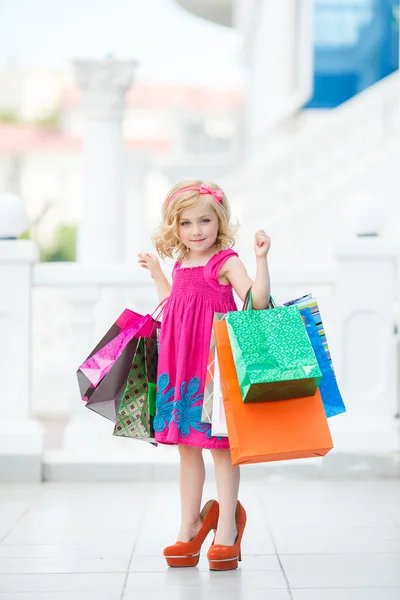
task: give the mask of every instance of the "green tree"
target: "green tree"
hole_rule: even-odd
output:
[[[29,239],[36,242],[39,248],[41,262],[74,262],[76,259],[76,243],[77,229],[75,225],[65,224],[60,224],[57,228],[54,241],[51,245],[45,246],[36,239],[31,228],[26,230],[18,239]]]
[[[53,244],[49,247],[40,247],[40,260],[43,262],[72,262],[76,260],[76,235],[77,233],[75,225],[63,224],[58,226]]]
[[[58,127],[59,121],[59,112],[58,108],[55,108],[42,116],[42,117],[36,119],[32,121],[32,125],[42,128],[46,128],[55,129]]]
[[[21,121],[19,117],[16,112],[10,109],[11,110],[4,110],[0,111],[0,123],[20,123]]]

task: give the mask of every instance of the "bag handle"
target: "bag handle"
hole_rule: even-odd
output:
[[[156,308],[151,315],[151,316],[154,320],[158,320],[162,315],[164,311],[165,307],[165,304],[169,297],[168,295],[167,297],[162,300]]]
[[[246,294],[242,310],[254,310],[252,307],[252,288],[251,286]],[[268,309],[276,308],[276,304],[272,296],[270,296]]]
[[[152,329],[151,333],[152,337],[155,333],[157,328],[157,322],[162,315],[164,311],[166,302],[168,298],[168,296],[162,300],[158,305],[151,315],[150,315],[152,319]]]

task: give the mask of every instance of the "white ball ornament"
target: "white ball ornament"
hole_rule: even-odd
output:
[[[27,228],[29,224],[28,216],[24,202],[22,198],[16,194],[12,193],[4,193],[0,195],[0,239],[14,239],[19,237]]]
[[[348,227],[354,235],[361,237],[366,236],[379,236],[384,222],[384,206],[382,200],[367,192],[361,192],[350,197],[344,208],[344,216]]]

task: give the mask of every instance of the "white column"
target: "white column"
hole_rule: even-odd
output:
[[[31,355],[32,351],[31,342],[32,323],[31,318],[32,268],[38,257],[37,246],[28,240],[0,240],[0,415],[0,480],[40,481],[42,469],[43,435],[41,426],[31,417]]]
[[[297,112],[306,102],[312,93],[313,71],[312,0],[281,0],[274,2],[267,0],[237,0],[235,19],[238,28],[243,31],[246,60],[249,72],[247,90],[247,121],[248,149],[250,156],[264,149],[271,130]]]
[[[83,161],[84,193],[83,212],[78,234],[77,258],[79,262],[87,263],[124,262],[125,236],[124,145],[122,131],[122,123],[125,93],[131,84],[135,63],[131,61],[116,61],[111,59],[102,61],[90,60],[79,60],[74,63],[76,79],[83,92],[83,109],[86,120],[84,138]]]
[[[397,277],[397,261],[400,256],[400,245],[376,238],[361,238],[341,244],[335,251],[338,267],[336,297],[336,331],[335,335],[337,351],[334,358],[338,379],[348,411],[345,415],[330,420],[336,446],[339,451],[373,456],[392,455],[400,450],[399,421],[395,417],[397,410],[396,387],[396,360],[394,330],[395,322],[394,314]]]

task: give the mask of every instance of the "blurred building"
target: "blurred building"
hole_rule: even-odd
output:
[[[262,221],[274,240],[274,259],[278,269],[290,263],[332,265],[333,247],[337,239],[347,239],[352,232],[345,218],[346,206],[353,196],[362,193],[375,197],[388,217],[381,231],[394,238],[400,229],[400,207],[394,191],[397,187],[396,166],[400,158],[399,151],[398,56],[398,5],[387,0],[284,0],[277,2],[236,0],[211,3],[192,0],[178,0],[181,5],[206,19],[214,20],[239,29],[243,36],[243,52],[248,72],[246,92],[246,163],[224,180],[225,187],[239,205],[253,210],[243,209],[240,215],[243,225],[241,232],[242,240],[249,239]]]
[[[84,127],[80,92],[67,71],[24,68],[15,68],[11,65],[0,73],[0,122],[0,178],[0,189],[19,193],[25,198],[32,219],[39,222],[36,234],[45,244],[54,234],[56,224],[62,222],[79,222],[82,200],[81,150]],[[174,180],[195,176],[218,179],[237,166],[243,156],[243,126],[244,94],[242,89],[211,89],[177,85],[139,82],[134,83],[127,95],[123,132],[125,140],[128,169],[134,169],[136,182],[138,177],[142,181],[141,200],[146,205],[150,216],[157,214],[166,189]],[[153,184],[160,180],[159,188]]]

